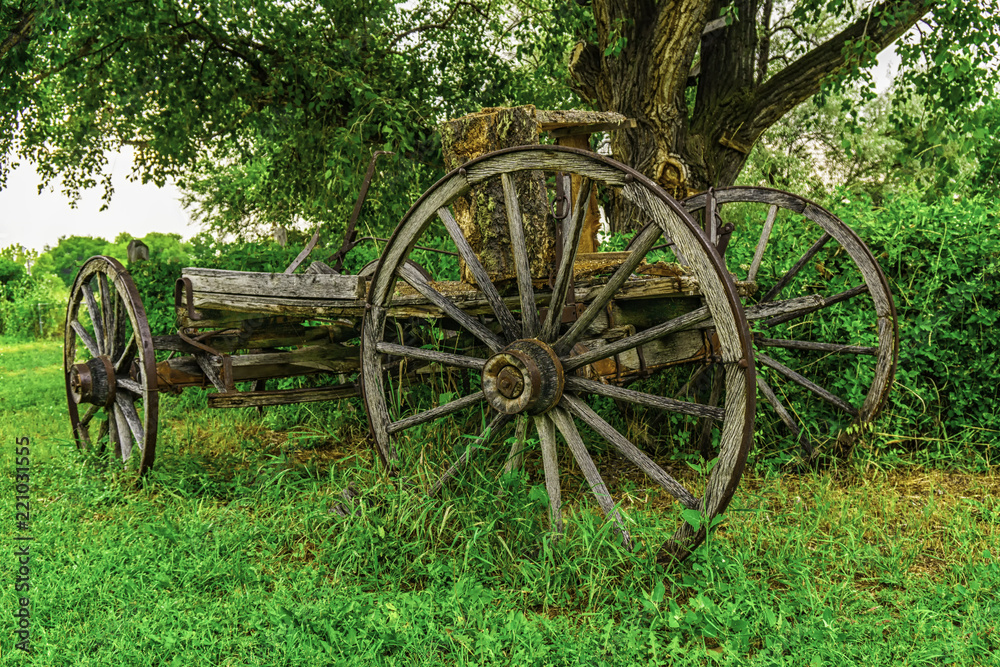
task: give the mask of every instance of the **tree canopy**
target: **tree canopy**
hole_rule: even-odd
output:
[[[112,196],[106,154],[126,144],[136,147],[136,178],[157,183],[176,178],[209,225],[238,232],[305,220],[339,226],[352,206],[368,158],[375,149],[393,150],[396,158],[382,170],[369,209],[387,226],[442,169],[436,126],[442,120],[493,105],[530,103],[555,109],[585,104],[635,117],[639,127],[612,137],[614,155],[653,177],[675,194],[733,183],[763,133],[817,91],[861,76],[876,54],[917,26],[897,49],[907,74],[899,87],[922,100],[917,117],[905,106],[893,117],[898,124],[919,123],[930,141],[947,133],[977,131],[966,125],[982,91],[994,89],[1000,32],[997,8],[955,0],[885,0],[871,4],[847,0],[496,0],[427,0],[405,4],[387,0],[248,0],[244,2],[177,0],[143,4],[118,0],[13,0],[0,7],[0,121],[9,131],[0,136],[0,185],[13,163],[32,161],[46,182],[60,179],[67,196],[99,184]],[[856,105],[847,105],[844,117],[863,127]]]

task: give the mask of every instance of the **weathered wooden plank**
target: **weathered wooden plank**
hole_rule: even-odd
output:
[[[282,297],[246,294],[227,294],[215,292],[200,292],[196,291],[192,294],[195,308],[199,310],[232,311],[242,313],[243,317],[228,321],[234,323],[242,319],[251,319],[261,315],[295,317],[302,319],[313,317],[361,317],[364,312],[364,304],[362,300],[303,298],[286,298]],[[214,322],[212,327],[205,321],[192,321],[193,326],[205,328],[216,328],[219,323]]]
[[[280,297],[286,299],[309,299],[321,302],[338,301],[356,301],[364,297],[365,283],[359,276],[347,275],[310,273],[292,274],[234,271],[199,268],[183,268],[182,275],[190,280],[193,292]]]
[[[280,324],[265,322],[258,328],[253,330],[219,333],[203,341],[220,352],[231,353],[240,349],[266,348],[296,346],[329,342],[339,343],[360,337],[358,324],[334,323],[326,325],[308,326],[296,323],[284,323]],[[154,349],[175,351],[191,354],[196,348],[176,335],[153,336]]]
[[[563,367],[566,372],[570,372],[578,368],[626,351],[659,338],[695,325],[709,319],[711,315],[707,307],[702,307],[696,310],[653,327],[571,358],[564,363]]]
[[[539,124],[541,131],[550,132],[555,130],[574,129],[589,133],[619,128],[629,124],[629,120],[625,115],[615,112],[607,112],[583,110],[535,110],[535,117]]]
[[[303,388],[282,390],[217,393],[207,395],[208,407],[213,408],[263,407],[267,406],[336,400],[357,396],[361,393],[358,386],[351,384],[343,386]]]
[[[360,369],[356,354],[337,363],[327,361],[328,368],[320,368],[307,362],[302,365],[291,363],[263,364],[256,360],[241,360],[242,355],[233,357],[233,381],[237,382],[280,377],[293,377],[312,374],[325,370],[341,373],[353,373]],[[188,386],[205,386],[208,381],[201,367],[192,355],[162,361],[157,364],[157,376],[159,380],[159,389],[163,391]]]

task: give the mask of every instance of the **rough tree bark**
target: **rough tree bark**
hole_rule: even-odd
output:
[[[738,18],[727,26],[717,18],[730,0],[592,0],[598,43],[579,42],[572,53],[570,67],[577,92],[603,110],[619,112],[638,121],[636,129],[614,133],[611,146],[615,157],[649,175],[675,196],[682,197],[707,188],[732,185],[742,168],[753,145],[767,129],[790,110],[819,91],[822,80],[849,64],[850,45],[865,38],[872,57],[899,37],[937,4],[937,0],[883,0],[827,41],[768,77],[772,0],[734,0]],[[696,86],[693,110],[689,110],[684,94],[690,85]],[[625,208],[612,218],[616,228],[628,225]],[[618,56],[613,51],[623,37],[626,41]]]

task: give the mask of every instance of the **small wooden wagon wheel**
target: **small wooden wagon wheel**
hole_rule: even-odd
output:
[[[864,427],[872,421],[884,405],[897,367],[898,333],[895,309],[887,280],[869,249],[845,223],[813,202],[785,192],[765,188],[735,187],[701,193],[682,202],[686,209],[701,220],[711,241],[721,244],[728,267],[737,279],[756,284],[745,302],[757,360],[757,383],[761,396],[802,445],[808,458],[816,455],[821,448],[846,454]]]
[[[145,312],[134,283],[125,268],[114,258],[99,256],[87,260],[72,285],[65,328],[64,367],[70,418],[74,436],[80,449],[111,457],[125,467],[141,475],[153,462],[157,431],[158,397],[153,344]]]
[[[619,502],[617,479],[606,482],[598,468],[600,451],[616,452],[634,472],[643,471],[678,501],[678,508],[699,510],[702,521],[682,521],[664,549],[675,557],[684,558],[704,537],[706,524],[727,507],[740,479],[753,434],[755,392],[750,343],[739,297],[718,255],[684,209],[651,181],[621,164],[586,151],[546,146],[501,150],[475,159],[444,177],[418,200],[395,230],[383,254],[369,289],[361,342],[363,394],[377,451],[386,463],[417,475],[431,494],[464,471],[477,451],[500,472],[509,448],[501,445],[507,424],[516,419],[532,426],[540,447],[553,534],[563,532],[561,499],[567,474],[578,475],[628,546],[632,544],[629,521]],[[717,405],[705,405],[638,391],[594,379],[594,366],[708,322],[717,333],[717,355],[724,372],[724,387]],[[638,280],[633,271],[665,234],[686,254],[704,305],[612,341],[594,343],[595,332],[609,326],[604,317],[617,293]],[[590,405],[611,398],[664,411],[681,421],[708,418],[716,424],[717,462],[698,479],[683,478],[664,452],[643,452]],[[643,232],[635,250],[601,281],[574,283],[574,259],[591,186],[619,189],[652,224]],[[471,245],[481,240],[469,237],[454,219],[476,199],[509,227],[509,280],[493,280]],[[540,187],[550,208],[565,214],[562,253],[547,280],[530,247],[539,240],[525,237],[522,216]],[[464,283],[427,281],[406,263],[416,245],[430,236],[450,238],[472,280]],[[394,322],[413,314],[406,304],[413,294],[422,298],[442,324],[436,334],[432,323],[421,347],[397,345]],[[583,179],[573,206],[555,200],[552,186],[557,173]],[[483,202],[485,191],[496,192],[501,201]],[[575,295],[575,305],[566,306],[568,293]]]

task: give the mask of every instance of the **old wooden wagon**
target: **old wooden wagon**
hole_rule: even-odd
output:
[[[888,285],[872,254],[852,231],[828,211],[795,195],[762,188],[721,188],[677,202],[643,174],[586,149],[589,135],[627,122],[615,114],[544,112],[524,107],[489,110],[445,125],[445,153],[455,168],[417,199],[387,242],[378,261],[357,275],[340,275],[321,262],[294,273],[313,245],[282,275],[186,268],[176,286],[177,334],[151,337],[141,300],[127,271],[113,259],[98,256],[87,261],[74,282],[67,315],[64,368],[73,432],[81,447],[107,451],[141,474],[154,462],[159,393],[187,387],[214,387],[207,400],[211,407],[249,407],[363,396],[376,453],[391,471],[401,471],[435,494],[457,474],[466,474],[474,456],[494,472],[519,467],[525,450],[541,461],[553,533],[563,532],[561,500],[568,476],[590,491],[627,546],[631,544],[629,479],[641,486],[644,474],[675,500],[677,529],[667,551],[683,557],[703,538],[706,524],[729,505],[753,442],[757,395],[767,404],[758,419],[784,422],[810,457],[819,447],[845,448],[882,407],[894,374],[897,343],[895,312]],[[638,232],[617,252],[599,252],[596,243],[602,206],[632,217]],[[316,387],[268,391],[267,380],[321,373],[339,380]],[[449,251],[451,259],[428,271],[429,249]],[[351,249],[361,194],[344,248]],[[538,145],[542,131],[555,136],[559,145]],[[694,451],[706,462],[689,466]]]

